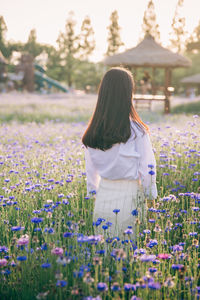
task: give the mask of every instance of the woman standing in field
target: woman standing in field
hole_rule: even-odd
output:
[[[146,198],[151,200],[157,198],[156,175],[156,163],[150,139],[148,126],[142,122],[133,105],[134,82],[131,72],[123,68],[111,68],[104,76],[100,84],[97,103],[94,113],[82,138],[82,141],[85,146],[85,157],[87,181],[87,190],[88,194],[94,191],[97,192],[94,209],[93,218],[95,229],[95,235],[107,231],[113,236],[117,236],[122,239],[126,233],[131,235],[132,240],[136,238],[136,222],[139,217],[140,222],[146,222]]]

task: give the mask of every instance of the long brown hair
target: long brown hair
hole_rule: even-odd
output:
[[[135,85],[134,84],[132,73],[124,68],[115,67],[106,72],[100,84],[98,94],[98,98],[95,110],[86,130],[82,138],[82,141],[85,146],[97,149],[106,150],[110,148],[117,143],[125,143],[129,138],[131,134],[131,127],[130,120],[132,119],[140,130],[144,132],[149,130],[147,125],[142,122],[133,105],[133,94]]]

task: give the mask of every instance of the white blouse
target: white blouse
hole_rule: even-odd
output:
[[[115,180],[123,179],[132,180],[141,180],[141,181],[145,195],[148,199],[154,199],[157,197],[156,174],[156,162],[150,139],[148,133],[141,132],[132,120],[131,122],[131,135],[127,142],[114,144],[111,148],[105,151],[88,147],[85,147],[85,158],[87,182],[87,192],[88,196],[91,191],[98,191],[99,182],[101,177],[106,179]],[[149,171],[153,171],[154,174],[150,175]],[[151,165],[155,166],[152,168],[149,166]],[[134,137],[136,132],[136,138]]]

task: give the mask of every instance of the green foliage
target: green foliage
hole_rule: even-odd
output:
[[[172,113],[179,114],[185,113],[188,114],[200,114],[200,101],[196,102],[193,102],[185,104],[178,105],[174,107],[171,111]]]
[[[38,56],[38,55],[42,53],[43,49],[42,45],[41,44],[37,42],[36,30],[34,29],[33,28],[30,32],[28,39],[28,40],[23,47],[23,52],[27,52],[33,56],[34,58]]]
[[[89,55],[93,52],[95,48],[94,31],[91,25],[91,21],[89,17],[90,16],[86,16],[82,23],[81,29],[81,33],[79,38],[80,40],[79,44],[80,50],[79,48],[80,55],[79,55],[81,59],[88,59]]]
[[[59,49],[58,50],[61,60],[61,64],[63,68],[63,74],[65,77],[69,87],[71,87],[73,83],[74,76],[74,72],[76,60],[75,57],[79,50],[79,46],[78,42],[79,38],[75,33],[75,27],[76,23],[73,17],[75,17],[74,16],[73,12],[70,12],[66,22],[65,28],[65,32],[60,32],[59,36],[57,40],[58,45]]]
[[[4,57],[9,58],[11,54],[10,53],[9,49],[8,49],[6,41],[6,37],[7,27],[4,19],[3,16],[0,16],[0,50],[2,53]]]
[[[46,48],[46,53],[48,54],[48,58],[46,66],[47,71],[46,72],[47,76],[51,77],[56,80],[60,81],[65,79],[63,73],[63,68],[61,65],[61,58],[59,52],[52,46],[50,46]]]
[[[198,53],[200,50],[200,20],[198,24],[195,28],[192,34],[188,40],[186,46],[186,50],[189,52],[197,51]]]
[[[190,53],[186,52],[185,55],[187,57],[192,60],[192,66],[189,68],[178,68],[172,71],[172,84],[175,88],[175,92],[178,93],[179,93],[183,92],[185,88],[183,84],[180,82],[182,78],[195,74],[200,73],[200,53]]]
[[[108,36],[107,40],[108,42],[108,46],[107,50],[106,55],[110,56],[118,52],[119,48],[125,44],[121,41],[120,32],[120,27],[118,24],[118,19],[119,19],[117,10],[116,10],[114,11],[113,11],[110,17],[110,25],[107,27],[108,31]]]
[[[79,89],[83,89],[87,91],[96,92],[100,83],[102,77],[105,69],[104,65],[100,64],[101,63],[97,64],[91,62],[85,61],[81,61],[77,62],[77,67],[75,71],[74,80],[75,86]]]
[[[4,16],[0,16],[0,50],[5,58],[7,58],[8,62],[10,60],[13,52],[15,51],[19,51],[19,52],[23,51],[23,47],[24,47],[23,43],[19,42],[7,41],[6,38],[7,26],[3,17]]]
[[[154,4],[152,0],[149,0],[147,8],[144,13],[143,21],[142,30],[144,34],[144,35],[149,34],[154,37],[155,40],[159,41],[160,39],[160,35],[159,26],[157,23],[156,17]]]
[[[185,42],[187,35],[187,33],[185,29],[185,17],[183,17],[180,15],[180,11],[183,6],[183,4],[184,0],[178,0],[178,1],[173,19],[172,24],[172,29],[170,41],[171,43],[171,48],[178,52],[183,52],[185,48]]]

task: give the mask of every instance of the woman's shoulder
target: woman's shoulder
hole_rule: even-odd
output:
[[[142,124],[138,123],[135,121],[131,120],[130,122],[131,128],[131,137],[135,139],[135,138],[140,137],[141,137],[147,134],[147,132],[145,128],[144,128]]]

